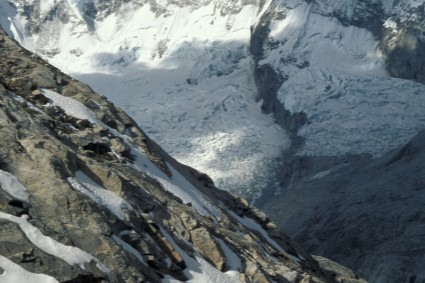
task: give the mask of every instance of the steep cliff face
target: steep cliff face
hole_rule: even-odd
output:
[[[277,230],[264,213],[248,206],[244,201],[214,187],[209,177],[176,162],[142,132],[132,119],[105,99],[92,91],[89,87],[74,80],[22,48],[4,33],[0,32],[0,128],[2,139],[0,149],[0,282],[177,282],[191,280],[195,282],[298,282],[307,280],[311,282],[339,282],[343,280],[362,282],[351,272],[339,273],[334,264],[322,263],[324,269],[306,252]]]

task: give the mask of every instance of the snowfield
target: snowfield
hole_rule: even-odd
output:
[[[169,241],[177,252],[181,255],[185,262],[187,266],[185,274],[190,280],[186,282],[195,283],[240,283],[239,271],[232,270],[225,272],[220,272],[208,262],[198,255],[195,255],[196,260],[190,256],[176,244],[171,235],[166,232],[161,226],[160,228],[161,234]],[[167,275],[162,282],[165,283],[181,283],[182,281],[177,280]]]

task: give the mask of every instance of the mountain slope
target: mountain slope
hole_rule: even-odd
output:
[[[401,215],[414,215],[423,206],[411,200],[416,196],[415,186],[393,186],[393,179],[383,173],[384,160],[389,159],[424,127],[425,88],[423,84],[424,20],[424,2],[416,0],[386,1],[316,0],[260,1],[109,1],[110,5],[103,1],[33,1],[15,0],[0,2],[1,23],[23,46],[40,54],[59,67],[85,81],[123,107],[178,159],[209,173],[220,187],[249,197],[257,206],[267,209],[283,230],[289,231],[308,246],[309,251],[338,259],[372,279],[385,282],[418,280],[411,275],[422,271],[419,265],[410,263],[417,253],[412,247],[417,242],[404,232],[420,227],[423,219],[414,217],[410,224]],[[390,204],[399,203],[395,198],[387,203],[385,189],[387,185],[401,200],[394,213],[408,227],[398,235],[388,223],[399,223],[391,218]],[[412,178],[401,163],[395,163],[390,172],[405,178]],[[353,234],[357,234],[352,254],[344,250],[352,244]],[[379,195],[383,200],[371,207],[369,201]],[[381,174],[367,174],[358,167],[366,167]],[[398,241],[404,242],[396,252],[391,244]],[[370,216],[352,218],[353,210],[356,216],[368,212]],[[330,219],[315,225],[315,219]],[[320,246],[316,238],[317,232],[321,235]],[[358,227],[372,227],[361,230],[352,227]],[[381,258],[393,258],[382,263]]]
[[[350,160],[350,164],[319,173],[309,178],[302,178],[277,195],[270,198],[264,207],[280,227],[282,227],[300,243],[306,246],[312,253],[329,257],[357,271],[371,282],[423,282],[425,278],[423,270],[425,245],[423,240],[425,219],[423,209],[425,205],[423,175],[424,177],[424,131],[422,131],[404,147],[375,160]],[[314,161],[303,160],[302,172],[314,171]],[[286,211],[282,213],[282,206]]]
[[[20,1],[7,1],[14,5],[1,4],[1,10],[9,10],[4,25],[24,47],[38,54],[63,71],[87,83],[129,113],[156,140],[171,154],[180,161],[208,173],[219,187],[248,196],[260,191],[272,182],[270,176],[280,167],[282,151],[288,148],[290,143],[286,132],[275,123],[272,115],[264,115],[256,98],[256,88],[253,76],[253,65],[249,50],[251,27],[268,4],[268,1],[168,1],[161,3],[154,1],[116,1],[110,6],[101,1],[64,1],[48,5],[43,1]]]
[[[303,280],[314,282],[340,282],[346,280],[362,282],[351,273],[338,274],[328,268],[322,269],[313,258],[277,230],[263,213],[246,205],[243,201],[215,188],[208,177],[178,163],[147,137],[127,115],[88,87],[74,80],[22,48],[4,33],[0,31],[0,129],[2,137],[0,149],[0,262],[0,279],[9,282],[177,282],[191,280],[195,282],[299,282]]]

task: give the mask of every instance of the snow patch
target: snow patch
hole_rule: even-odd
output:
[[[66,114],[74,117],[80,119],[86,119],[92,123],[101,124],[101,123],[96,117],[94,113],[90,110],[83,104],[73,98],[64,96],[56,92],[46,89],[42,89],[42,93],[48,98],[52,100],[52,104],[60,107],[64,110]]]
[[[116,235],[112,235],[112,238],[115,242],[121,246],[128,252],[137,258],[141,264],[142,263],[144,266],[148,266],[147,265],[143,257],[140,253],[140,252],[124,241],[118,236]]]
[[[233,271],[221,272],[214,267],[200,256],[195,256],[195,259],[191,257],[183,250],[178,246],[170,235],[160,225],[160,230],[162,235],[171,243],[174,248],[182,257],[187,267],[184,272],[187,277],[191,279],[186,282],[197,283],[240,283],[240,275],[238,271]],[[174,283],[181,282],[167,275],[162,282],[165,283]]]
[[[67,246],[47,236],[43,235],[39,229],[35,227],[27,221],[29,215],[24,215],[19,218],[15,216],[1,212],[0,213],[0,218],[16,223],[31,242],[40,249],[47,253],[63,260],[72,266],[76,265],[85,270],[84,264],[93,260],[96,262],[96,266],[105,273],[109,273],[109,269],[105,266],[99,260],[88,253],[76,247],[71,246]]]
[[[28,106],[27,107],[39,113],[44,113],[44,112],[33,104],[29,102],[20,96],[15,94],[16,93],[9,92],[13,99],[22,103],[24,103]]]
[[[5,171],[1,170],[0,171],[0,188],[7,192],[9,194],[13,197],[19,200],[29,203],[29,194],[27,191],[26,187],[13,175]]]
[[[30,272],[26,270],[17,264],[3,256],[0,255],[0,267],[4,270],[3,274],[0,274],[0,282],[15,283],[60,283],[56,279],[50,276],[43,274],[39,274]]]
[[[117,217],[122,220],[126,220],[126,213],[122,210],[133,210],[132,206],[126,201],[118,196],[113,192],[106,189],[98,184],[93,180],[81,171],[77,171],[75,174],[75,178],[72,177],[68,178],[68,182],[72,185],[73,188],[81,192],[86,195],[101,206],[107,208],[111,212]]]
[[[172,174],[171,178],[169,177],[155,165],[142,153],[134,146],[130,143],[128,143],[132,149],[132,153],[135,157],[135,164],[138,170],[145,172],[151,177],[157,180],[165,189],[179,198],[186,204],[191,204],[202,216],[220,217],[222,216],[218,209],[211,204],[211,200],[206,196],[204,195],[171,165],[167,163],[167,166]]]
[[[241,217],[232,211],[228,211],[232,216],[234,218],[243,225],[249,229],[252,230],[259,232],[264,239],[273,247],[280,252],[284,254],[289,258],[290,258],[296,263],[299,265],[302,260],[300,255],[292,255],[287,252],[274,240],[273,240],[260,224],[253,219],[252,219],[248,217]]]
[[[242,271],[242,262],[238,255],[232,250],[229,247],[225,242],[221,239],[216,238],[215,240],[219,243],[220,247],[224,253],[225,255],[226,261],[226,265],[230,270],[235,271]]]
[[[384,22],[383,26],[386,28],[391,29],[392,29],[392,32],[397,32],[397,27],[398,29],[397,21],[396,23],[393,19],[389,18]]]

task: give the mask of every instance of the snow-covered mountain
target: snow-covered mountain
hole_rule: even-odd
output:
[[[256,88],[253,76],[253,63],[249,50],[251,28],[268,4],[263,1],[166,1],[162,2],[126,1],[114,1],[111,6],[103,1],[2,1],[1,9],[11,21],[3,24],[23,46],[39,54],[67,73],[89,84],[127,112],[162,146],[180,161],[208,173],[220,187],[243,194],[248,188],[253,191],[264,189],[270,174],[278,169],[282,151],[288,148],[290,143],[285,131],[275,124],[272,116],[263,114],[256,98]]]
[[[270,282],[297,282],[304,281],[365,283],[352,272],[326,259],[320,258],[316,260],[277,229],[264,213],[247,205],[245,201],[215,187],[208,176],[178,163],[157,145],[123,112],[87,86],[73,79],[21,47],[0,29],[0,172],[0,282],[11,283],[105,282],[116,283],[128,282],[171,283],[185,282],[202,283]]]
[[[425,89],[424,85],[425,47],[425,4],[418,0],[374,0],[364,1],[342,0],[285,0],[126,1],[107,1],[95,0],[75,1],[5,0],[0,2],[0,23],[23,46],[39,54],[65,72],[88,83],[133,116],[138,123],[177,159],[209,174],[218,186],[247,197],[259,206],[270,210],[277,223],[306,243],[312,252],[337,258],[378,282],[418,282],[422,275],[411,277],[417,266],[408,263],[421,255],[413,247],[408,228],[395,234],[390,225],[379,225],[381,219],[389,216],[387,202],[373,202],[378,216],[353,218],[348,214],[376,213],[367,205],[354,205],[343,197],[365,204],[388,185],[403,199],[416,199],[413,203],[406,201],[395,215],[409,211],[411,215],[422,208],[413,180],[405,192],[385,174],[371,175],[355,168],[372,164],[378,172],[394,154],[425,127]],[[344,220],[349,228],[365,223],[373,228],[371,234],[358,230],[358,242],[351,249],[359,247],[361,253],[339,252],[352,241],[351,234],[344,231]],[[311,225],[317,217],[332,220],[337,210],[343,221]],[[408,239],[396,253],[389,248],[399,237]],[[345,192],[328,198],[340,185],[352,189],[348,198]],[[324,245],[333,233],[338,233],[342,239]],[[405,172],[404,165],[396,163],[399,167],[391,169],[394,175],[399,170]],[[372,242],[378,251],[365,255]],[[318,230],[322,233],[319,246],[314,240]],[[316,185],[330,190],[322,194],[318,191]],[[372,177],[375,187],[372,191],[367,183]]]
[[[261,46],[261,56],[258,60],[257,72],[262,72],[267,66],[278,75],[280,85],[274,94],[281,105],[293,115],[300,113],[305,114],[306,123],[299,126],[298,134],[305,142],[296,154],[311,156],[338,156],[346,154],[368,154],[379,156],[398,146],[404,144],[425,126],[425,117],[421,110],[424,106],[425,100],[424,86],[420,83],[394,78],[385,68],[392,64],[396,64],[387,50],[383,51],[380,47],[393,44],[393,51],[399,46],[410,42],[395,43],[403,30],[396,25],[407,21],[405,14],[397,11],[406,11],[406,5],[410,5],[411,17],[415,17],[414,8],[422,14],[424,5],[414,1],[402,1],[392,5],[387,2],[367,1],[363,5],[355,1],[336,1],[340,4],[334,5],[329,1],[318,1],[311,3],[300,1],[275,1],[262,19],[267,22],[267,35],[262,42],[256,42],[256,46]],[[369,21],[371,16],[378,17],[375,21]],[[260,33],[264,32],[261,25],[257,28]],[[270,85],[270,81],[266,79],[265,84]]]

